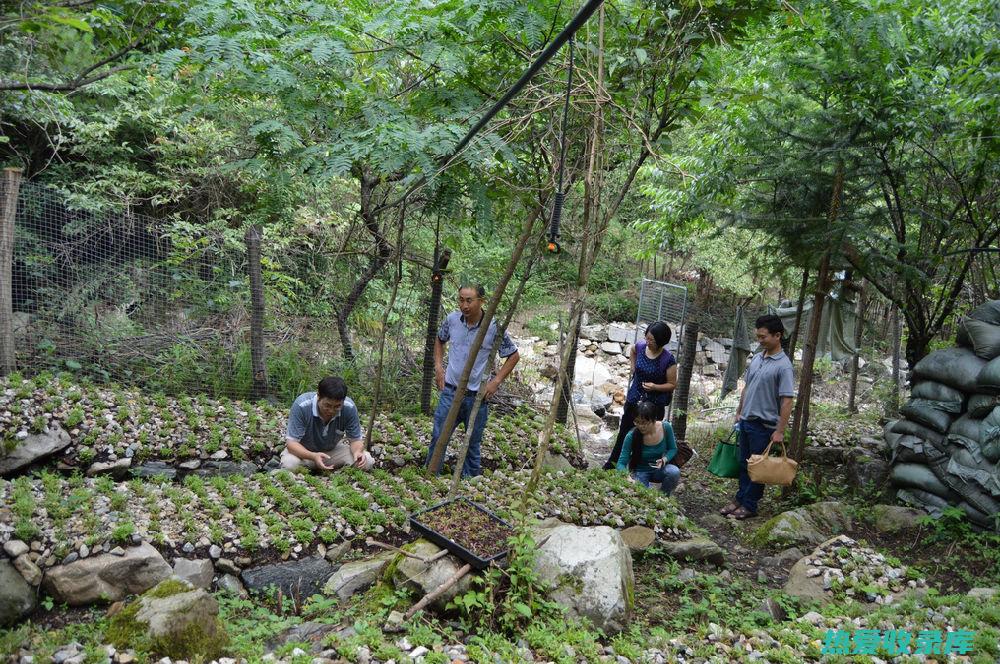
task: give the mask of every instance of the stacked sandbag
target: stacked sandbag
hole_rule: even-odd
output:
[[[915,364],[910,398],[900,410],[901,419],[889,422],[885,428],[885,438],[892,452],[892,482],[897,487],[900,500],[925,509],[935,517],[947,506],[961,507],[972,523],[987,529],[1000,531],[1000,299],[978,307],[959,323],[956,347],[934,351]]]

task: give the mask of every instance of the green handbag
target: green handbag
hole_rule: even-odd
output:
[[[735,428],[728,438],[720,441],[716,446],[707,469],[711,473],[717,476],[725,478],[735,478],[739,477],[740,469],[739,446],[734,440],[737,431]]]

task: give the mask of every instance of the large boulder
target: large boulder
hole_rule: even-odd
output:
[[[56,566],[46,571],[43,583],[44,589],[58,601],[73,605],[83,605],[101,601],[111,602],[121,600],[128,594],[137,594],[146,591],[171,576],[172,570],[156,549],[146,542],[139,546],[126,549],[124,555],[119,556],[109,553],[78,560],[68,564]]]
[[[678,560],[685,561],[707,561],[721,567],[725,561],[725,553],[719,545],[709,538],[697,536],[687,540],[669,541],[661,541],[661,546],[666,554]]]
[[[853,487],[858,491],[877,496],[882,500],[892,495],[893,489],[890,483],[891,464],[886,460],[865,455],[860,455],[855,458],[848,468],[848,478]]]
[[[620,343],[631,343],[635,340],[637,336],[635,327],[618,324],[610,324],[607,329],[607,337],[609,341]]]
[[[62,450],[69,446],[71,442],[69,434],[58,424],[53,424],[44,432],[37,434],[30,434],[25,438],[11,451],[4,455],[0,455],[0,475],[6,475]]]
[[[323,595],[335,595],[342,600],[346,600],[356,593],[364,590],[375,584],[386,566],[396,555],[392,552],[385,552],[374,557],[344,564],[331,576],[324,586]]]
[[[564,524],[547,530],[539,545],[536,570],[540,578],[553,586],[552,598],[567,607],[571,615],[586,617],[599,629],[607,633],[620,631],[627,625],[634,607],[634,579],[631,556],[628,547],[617,530],[609,527],[581,527]]]
[[[394,563],[387,572],[395,588],[408,588],[420,597],[433,591],[450,578],[464,565],[462,561],[449,554],[428,564],[420,560],[405,556],[398,555],[398,563]],[[471,576],[467,574],[430,604],[433,608],[442,609],[455,597],[468,591],[471,586]],[[406,552],[427,559],[442,551],[438,546],[422,539],[402,547]]]
[[[642,551],[652,546],[656,539],[656,534],[653,529],[639,525],[635,525],[621,531],[622,538],[631,551],[635,552]]]
[[[592,385],[599,386],[612,380],[612,374],[610,368],[603,361],[588,357],[582,354],[577,354],[574,375],[574,382],[578,385]]]
[[[285,596],[307,598],[320,592],[323,586],[337,568],[320,556],[313,556],[299,560],[266,565],[242,571],[241,577],[247,589],[254,592],[266,592],[270,588],[275,588],[281,591]]]
[[[836,501],[827,501],[812,504],[782,513],[767,521],[754,532],[753,539],[758,546],[779,546],[786,547],[798,545],[817,545],[832,536],[850,530],[853,521],[845,505]]]
[[[919,520],[928,514],[922,510],[903,506],[878,504],[872,507],[870,512],[873,524],[876,530],[883,533],[890,533],[915,530],[919,524]]]
[[[161,583],[113,616],[105,636],[108,641],[121,650],[133,649],[178,659],[208,661],[219,656],[228,640],[224,627],[218,617],[219,609],[217,601],[205,590],[176,579],[172,579]]]
[[[600,348],[604,353],[614,355],[618,355],[622,353],[622,347],[620,343],[612,341],[608,341],[600,344]]]
[[[37,605],[37,595],[35,589],[31,587],[9,561],[0,559],[0,626],[8,625],[17,621],[34,611]]]
[[[791,569],[783,591],[790,596],[827,603],[840,595],[871,604],[890,604],[903,596],[924,594],[927,590],[926,581],[905,567],[895,567],[885,555],[863,546],[856,541],[844,535],[839,535],[820,544],[808,555],[796,562]]]

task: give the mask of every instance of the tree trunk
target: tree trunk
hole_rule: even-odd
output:
[[[804,350],[799,386],[793,419],[791,451],[796,461],[801,461],[808,429],[813,371],[824,306],[830,286],[830,253],[823,254],[819,269],[811,314],[809,333]],[[839,215],[844,179],[844,167],[842,163],[838,163],[834,177],[828,216],[828,221],[831,228]]]
[[[567,343],[563,346],[563,351],[560,361],[560,366],[556,381],[557,389],[553,389],[553,396],[549,411],[539,436],[539,443],[533,468],[532,473],[522,495],[521,508],[521,513],[527,513],[529,499],[535,493],[547,456],[556,418],[563,392],[558,386],[563,384],[567,377],[566,369],[573,346]],[[574,328],[579,325],[586,299],[586,285],[577,289],[577,295],[571,306],[569,327]]]
[[[587,168],[584,179],[584,205],[581,234],[579,266],[576,293],[571,305],[567,329],[574,333],[573,339],[564,345],[549,411],[541,432],[534,466],[528,483],[522,496],[521,509],[525,513],[529,501],[536,490],[548,452],[555,423],[560,409],[564,388],[568,385],[571,399],[573,378],[569,370],[575,364],[576,342],[586,301],[590,272],[597,258],[602,236],[613,213],[624,196],[624,192],[620,192],[617,200],[607,211],[602,223],[598,223],[603,185],[603,154],[600,148],[603,130],[604,62],[604,31],[605,9],[602,4],[598,14],[597,39],[596,85]],[[623,186],[627,189],[633,179],[633,174]]]
[[[251,398],[257,400],[266,396],[268,387],[263,331],[265,310],[264,295],[261,266],[261,229],[256,226],[250,226],[246,232],[245,240],[247,246],[248,268],[250,280],[251,300],[251,332],[250,336],[252,381],[251,390]]]
[[[690,396],[690,387],[697,349],[697,341],[700,331],[701,313],[707,301],[711,283],[708,271],[700,268],[695,298],[685,325],[681,342],[680,359],[678,370],[678,382],[672,398],[673,426],[676,440],[686,440],[686,433]]]
[[[370,176],[366,171],[359,175],[360,187],[360,215],[368,232],[375,242],[375,251],[366,270],[360,275],[344,300],[338,308],[336,322],[342,345],[342,357],[352,362],[355,356],[348,322],[350,316],[368,285],[389,261],[393,252],[392,248],[381,232],[378,216],[375,211],[375,204],[372,199],[378,181]]]
[[[809,274],[809,268],[806,267],[803,272],[796,308],[795,325],[789,342],[788,351],[789,359],[794,362],[794,356],[800,330],[804,305],[807,293]]]
[[[3,172],[3,178],[0,182],[0,243],[0,376],[5,376],[14,370],[16,365],[15,348],[13,336],[13,306],[12,273],[14,230],[22,171],[18,168],[6,168]]]
[[[426,329],[421,392],[421,411],[426,415],[431,415],[431,404],[432,388],[435,376],[434,357],[434,348],[438,330],[443,284],[443,276],[451,257],[451,250],[446,248],[436,258],[431,280],[431,292],[428,307],[428,323]]]
[[[801,460],[807,434],[813,372],[822,320],[822,314],[829,286],[829,267],[830,259],[828,254],[822,258],[817,276],[817,286],[814,294],[813,309],[803,354],[797,397],[793,418],[793,428],[791,440],[791,454],[797,462]]]
[[[908,325],[908,331],[905,348],[905,357],[909,368],[911,369],[924,357],[928,354],[930,345],[935,335],[925,330],[918,330],[914,326]],[[898,309],[894,313],[895,317],[894,322],[894,326],[898,327],[900,325]]]
[[[578,344],[582,322],[582,316],[577,320],[577,325],[575,329],[568,329],[565,343],[571,346],[569,358],[565,374],[565,379],[561,384],[561,388],[563,392],[563,398],[558,407],[556,420],[561,424],[566,424],[573,397],[573,388],[575,377],[575,364],[578,348]]]
[[[404,221],[406,206],[405,200],[399,208],[399,213],[396,244],[396,269],[389,300],[382,316],[380,334],[378,360],[375,375],[375,383],[364,445],[366,449],[370,447],[376,414],[379,411],[383,380],[385,347],[389,317],[394,308],[399,286],[402,279],[402,262]]]
[[[595,229],[600,212],[603,187],[602,158],[601,149],[603,142],[603,114],[602,101],[600,96],[603,89],[603,40],[604,10],[602,6],[599,16],[599,37],[597,70],[597,83],[598,93],[593,114],[586,171],[584,177],[583,217],[585,229]],[[556,405],[556,420],[562,424],[566,424],[569,411],[573,406],[573,387],[575,379],[575,364],[582,317],[582,311],[575,321],[567,325],[565,345],[569,347],[568,361],[563,367],[564,378],[556,385],[556,389],[564,391],[564,397]],[[589,269],[584,266],[592,259],[587,250],[588,243],[584,242],[581,246],[578,271],[578,285],[585,277],[585,271],[589,273]],[[645,273],[645,259],[640,261],[640,275]],[[598,241],[593,243],[595,255]]]
[[[899,309],[898,305],[893,304],[890,319],[890,326],[893,344],[892,363],[892,372],[890,392],[886,407],[886,416],[890,418],[897,417],[899,412],[900,390],[901,348],[901,325]]]
[[[867,293],[862,284],[858,291],[858,298],[855,333],[853,341],[854,345],[854,353],[852,357],[852,361],[848,401],[848,413],[857,413],[856,399],[860,360],[860,347],[862,342],[864,322],[867,306]]]

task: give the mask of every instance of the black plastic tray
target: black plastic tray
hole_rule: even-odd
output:
[[[463,497],[459,497],[444,501],[414,514],[409,517],[411,527],[432,542],[448,550],[460,559],[470,564],[473,569],[480,570],[485,569],[491,562],[503,558],[507,553],[506,543],[504,543],[504,550],[488,558],[481,558],[459,544],[439,533],[420,521],[418,517],[423,514],[427,513],[454,502],[464,502],[484,513],[492,519],[513,531],[513,527],[505,521],[478,504]]]

